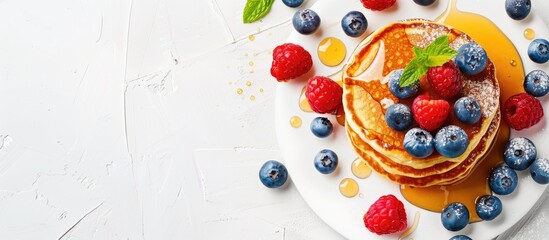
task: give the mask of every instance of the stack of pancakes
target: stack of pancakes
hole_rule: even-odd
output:
[[[420,187],[435,185],[445,185],[455,183],[467,177],[483,158],[491,146],[498,129],[500,120],[499,101],[500,92],[493,63],[489,60],[484,71],[473,76],[462,75],[462,91],[456,98],[447,100],[452,105],[461,96],[472,96],[481,106],[482,115],[478,123],[471,125],[461,123],[453,114],[452,108],[444,126],[456,125],[464,129],[469,138],[469,146],[461,156],[454,158],[447,158],[435,152],[426,158],[415,158],[406,152],[403,145],[405,131],[397,131],[390,128],[385,121],[385,112],[390,105],[401,102],[411,107],[412,99],[402,100],[395,97],[389,90],[387,77],[391,71],[404,68],[414,57],[413,46],[424,48],[438,37],[448,35],[451,47],[457,50],[460,46],[473,40],[462,32],[443,25],[423,20],[409,20],[388,25],[375,31],[357,47],[343,71],[344,90],[343,100],[346,116],[346,131],[357,154],[375,171],[396,183]],[[437,93],[429,90],[429,84],[425,76],[420,79],[420,94],[427,93],[434,99],[438,98]],[[437,132],[430,132],[434,137]],[[416,122],[412,127],[418,127]]]

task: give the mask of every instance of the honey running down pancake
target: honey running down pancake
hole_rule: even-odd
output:
[[[490,146],[499,126],[499,86],[495,76],[495,69],[490,59],[484,71],[471,77],[462,74],[462,90],[460,96],[471,96],[480,104],[482,116],[478,123],[470,125],[459,122],[451,110],[445,125],[456,125],[465,130],[469,139],[469,146],[462,155],[455,158],[444,157],[436,152],[425,158],[415,158],[408,154],[403,146],[405,131],[397,131],[390,128],[385,121],[385,110],[393,104],[400,102],[411,106],[411,100],[400,100],[391,94],[385,77],[393,70],[403,69],[414,56],[413,46],[424,48],[439,36],[449,35],[450,47],[457,50],[460,46],[473,40],[463,33],[455,29],[435,23],[422,20],[409,20],[388,25],[374,32],[359,45],[343,71],[344,89],[343,101],[346,114],[346,130],[356,152],[377,172],[398,183],[414,186],[425,186],[454,183],[466,177],[481,159]],[[420,94],[427,92],[435,98],[439,97],[436,92],[429,91],[429,83],[423,76],[420,80]],[[456,99],[448,99],[451,107]],[[432,131],[433,136],[437,133]]]

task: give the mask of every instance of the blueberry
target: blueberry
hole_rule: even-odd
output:
[[[406,87],[400,87],[400,79],[404,70],[402,69],[392,71],[388,76],[389,80],[389,89],[393,95],[400,99],[404,99],[409,98],[414,96],[418,93],[419,89],[419,81],[417,81],[413,84]]]
[[[333,172],[336,168],[338,164],[338,157],[336,153],[331,150],[327,149],[323,149],[315,156],[314,161],[314,165],[317,170],[321,173],[324,174],[328,174]]]
[[[457,235],[452,237],[448,240],[472,240],[472,239],[465,235]]]
[[[549,160],[545,158],[539,158],[535,160],[530,169],[530,173],[534,181],[535,181],[540,184],[545,184],[549,183]]]
[[[436,0],[414,0],[415,3],[419,5],[426,6],[433,4]]]
[[[398,103],[390,106],[387,110],[385,114],[385,119],[389,127],[395,130],[400,131],[404,130],[410,127],[413,121],[412,112],[409,107],[403,104]]]
[[[324,117],[315,117],[317,118],[313,119],[310,125],[310,128],[313,134],[318,137],[323,138],[329,136],[333,131],[333,126],[331,122],[328,118]]]
[[[548,41],[544,39],[535,39],[529,44],[528,51],[528,55],[532,61],[542,64],[548,61],[549,61],[549,41]]]
[[[287,6],[293,8],[299,7],[304,1],[305,0],[282,0],[283,3]]]
[[[286,181],[288,177],[288,173],[286,167],[281,163],[277,161],[273,160],[269,160],[263,164],[259,171],[259,176],[260,180],[266,187],[271,188],[277,188],[283,185]]]
[[[530,12],[531,8],[531,1],[529,0],[506,0],[505,3],[506,13],[507,11],[508,16],[515,20],[521,20],[527,17]]]
[[[492,191],[497,194],[502,195],[508,195],[514,191],[518,183],[518,177],[515,171],[506,165],[500,165],[492,170],[489,179],[489,185]]]
[[[451,158],[457,157],[463,154],[467,148],[469,143],[469,140],[467,135],[463,129],[457,126],[453,125],[449,125],[440,129],[435,136],[435,143],[434,141],[435,149],[442,155]]]
[[[443,226],[448,230],[453,231],[458,231],[464,228],[468,224],[470,216],[467,207],[463,204],[458,202],[454,202],[447,205],[443,210],[441,214],[441,218]]]
[[[361,12],[355,11],[351,11],[348,13],[342,18],[341,23],[342,28],[345,33],[346,34],[351,37],[358,37],[362,35],[366,30],[368,26],[368,23],[366,18]]]
[[[492,195],[486,195],[479,197],[476,201],[476,212],[479,217],[484,220],[492,220],[496,218],[502,211],[502,204],[501,200],[497,197]]]
[[[549,91],[549,75],[543,71],[541,70],[534,70],[532,71],[526,75],[524,82],[524,88],[527,93],[535,97],[541,97],[546,95]]]
[[[404,139],[403,144],[407,152],[411,155],[418,158],[424,158],[432,154],[434,150],[434,141],[432,135],[428,132],[420,128],[413,128],[408,131],[405,135]]]
[[[463,74],[470,76],[477,74],[481,72],[485,69],[487,62],[487,55],[485,50],[481,46],[476,43],[472,42],[473,43],[468,43],[463,45],[458,49],[458,53],[455,58],[455,62],[458,67]]]
[[[307,35],[314,33],[318,28],[320,24],[321,20],[318,14],[312,10],[308,9],[304,9],[297,11],[294,15],[292,21],[294,27],[299,33]]]
[[[470,97],[463,97],[459,99],[454,103],[454,112],[456,117],[462,122],[463,122],[467,124],[473,124],[477,123],[480,119],[481,115],[481,111],[480,106],[476,100],[474,98]]]
[[[525,170],[533,163],[537,156],[537,151],[535,145],[527,138],[518,137],[512,139],[506,144],[504,154],[504,160],[507,165],[511,168],[517,170]]]

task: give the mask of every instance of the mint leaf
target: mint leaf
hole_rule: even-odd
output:
[[[274,0],[247,0],[243,13],[243,23],[251,23],[258,20],[262,18],[269,12],[272,7]]]
[[[421,78],[428,71],[429,67],[433,67],[440,66],[447,62],[453,58],[457,55],[457,51],[453,49],[449,46],[449,36],[441,36],[433,41],[430,45],[423,49],[415,47],[413,49],[415,56],[405,68],[401,77],[399,84],[402,88],[413,84]]]

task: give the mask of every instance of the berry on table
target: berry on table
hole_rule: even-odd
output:
[[[434,3],[437,0],[414,0],[415,3],[422,6],[428,6]]]
[[[540,184],[545,184],[549,183],[549,159],[543,158],[539,158],[534,161],[534,162],[530,168],[530,173],[534,181]]]
[[[539,100],[531,96],[526,93],[519,93],[508,98],[505,102],[503,106],[503,117],[510,127],[516,130],[520,130],[531,127],[539,122],[544,115],[542,106]]]
[[[479,217],[484,220],[492,220],[496,218],[502,211],[502,204],[501,200],[497,197],[492,195],[486,195],[479,197],[476,201],[476,212]]]
[[[444,100],[432,100],[428,94],[422,94],[415,98],[413,102],[412,107],[413,114],[415,119],[418,123],[420,127],[428,131],[433,131],[437,129],[442,126],[445,121],[447,117],[449,112],[450,106],[448,102]]]
[[[488,57],[486,52],[478,43],[473,42],[462,45],[458,50],[455,60],[457,65],[462,73],[468,76],[472,76],[481,72],[485,69],[487,62]]]
[[[314,165],[315,167],[320,173],[324,174],[328,174],[333,172],[337,168],[338,162],[338,157],[336,153],[331,150],[327,149],[323,149],[318,153],[317,154],[314,159]]]
[[[467,135],[463,129],[457,126],[453,125],[449,125],[440,129],[435,136],[435,142],[434,140],[435,149],[442,155],[446,157],[453,158],[457,157],[463,154],[467,148],[469,144],[469,140]]]
[[[331,79],[326,77],[320,76],[314,76],[308,80],[306,87],[305,95],[310,105],[312,110],[317,113],[335,113],[340,105],[342,104],[342,97],[343,91],[341,86]]]
[[[341,23],[342,28],[346,35],[350,36],[351,37],[358,37],[362,35],[366,30],[368,26],[368,22],[364,14],[358,11],[350,11],[342,18]]]
[[[549,91],[549,75],[543,71],[541,70],[534,70],[532,71],[526,75],[524,83],[524,88],[527,93],[535,97],[541,97],[546,95]]]
[[[546,63],[549,59],[549,42],[545,39],[535,39],[529,44],[528,51],[528,55],[531,60],[537,63],[541,64]]]
[[[393,129],[398,131],[402,131],[410,127],[413,121],[412,112],[409,107],[404,104],[398,103],[390,106],[387,110],[385,114],[385,120],[389,127]]]
[[[535,145],[529,139],[521,137],[517,137],[512,139],[506,144],[504,154],[504,160],[507,165],[511,168],[517,170],[525,170],[533,163],[537,156],[537,151]]]
[[[423,129],[417,128],[413,128],[408,131],[405,135],[403,143],[404,147],[408,154],[418,158],[424,158],[432,154],[434,150],[434,140],[431,134]]]
[[[473,98],[468,96],[458,99],[454,104],[454,111],[455,115],[460,121],[465,123],[468,124],[474,124],[478,122],[480,120],[481,116],[481,111],[480,106],[477,101]]]
[[[281,163],[277,161],[273,160],[269,160],[263,164],[259,171],[259,176],[260,180],[266,187],[271,188],[277,188],[283,185],[286,181],[288,177],[288,173],[286,167]]]
[[[464,228],[469,222],[470,215],[468,209],[464,204],[458,202],[454,202],[449,204],[445,207],[441,213],[441,218],[442,224],[447,230],[454,231],[458,231]]]
[[[442,98],[447,99],[451,98],[457,95],[460,91],[462,86],[461,83],[461,74],[456,65],[453,61],[449,61],[441,66],[435,67],[429,67],[427,74],[427,78],[430,84],[432,89],[439,94]]]
[[[317,117],[312,120],[310,127],[312,133],[316,136],[322,138],[329,136],[333,131],[333,125],[329,119],[325,117]]]
[[[448,240],[472,240],[471,238],[465,235],[457,235],[452,237]]]
[[[371,10],[376,11],[380,11],[388,8],[394,5],[396,1],[397,0],[360,0],[364,7]]]
[[[414,96],[418,93],[420,85],[419,86],[419,81],[416,81],[411,85],[405,87],[401,87],[400,85],[400,81],[402,74],[404,70],[402,69],[397,69],[399,70],[395,70],[388,74],[387,78],[389,78],[388,82],[389,88],[389,89],[393,95],[400,99],[404,99],[409,98]]]
[[[300,34],[308,35],[314,33],[318,28],[320,26],[321,20],[318,14],[312,10],[310,9],[304,9],[297,11],[294,15],[292,21],[293,25],[297,32],[302,33]]]
[[[521,20],[525,18],[529,15],[531,8],[531,1],[529,0],[506,0],[505,3],[505,8],[508,15],[510,17],[515,20]]]
[[[502,164],[493,169],[490,175],[489,180],[489,185],[491,190],[495,193],[501,195],[507,195],[513,192],[518,184],[518,177],[515,171],[506,165]]]
[[[368,230],[379,235],[393,233],[401,231],[407,228],[407,218],[403,203],[393,195],[389,194],[389,195],[382,196],[371,205],[366,213],[363,218],[364,224]]]
[[[293,8],[299,7],[304,1],[305,0],[282,0],[283,3],[287,6]]]
[[[273,51],[273,59],[271,69],[271,75],[276,78],[280,82],[284,82],[289,80],[300,76],[308,72],[312,67],[312,58],[310,54],[304,48],[299,45],[290,43],[286,43],[276,47]]]

